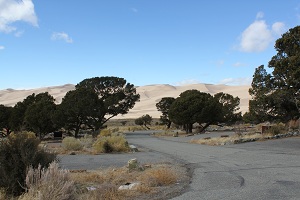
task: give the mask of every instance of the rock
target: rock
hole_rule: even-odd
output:
[[[137,188],[140,184],[139,182],[136,182],[132,183],[127,183],[123,185],[122,185],[117,189],[120,190],[133,190]]]
[[[71,152],[70,155],[76,155],[76,153],[75,152]]]
[[[136,158],[132,159],[131,158],[128,162],[127,168],[128,166],[129,171],[136,170],[143,170],[143,166],[142,168]]]
[[[129,145],[129,149],[130,148],[132,152],[138,152],[138,148],[137,147],[133,145]]]
[[[93,186],[88,186],[90,187],[86,187],[88,191],[93,191],[97,189],[97,188]]]

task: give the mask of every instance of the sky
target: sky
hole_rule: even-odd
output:
[[[249,1],[229,0],[225,1],[217,0],[90,0],[0,0],[0,90],[9,88],[18,89],[24,89],[72,84],[76,84],[87,78],[103,76],[114,76],[124,78],[130,83],[139,86],[158,84],[182,85],[199,83],[235,85],[250,85],[255,68],[261,65],[267,66],[269,61],[276,53],[274,46],[276,39],[280,38],[283,33],[300,24],[300,0],[283,1],[279,0],[255,0]]]

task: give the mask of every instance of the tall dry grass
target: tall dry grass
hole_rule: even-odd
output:
[[[52,162],[47,169],[43,168],[43,170],[40,165],[37,169],[30,167],[27,174],[26,179],[27,192],[18,198],[20,200],[60,200],[76,200],[75,186],[73,181],[69,177],[69,171],[67,170],[59,169],[57,162]]]
[[[166,166],[160,166],[162,167],[151,168],[147,170],[138,177],[138,180],[150,187],[155,187],[162,186],[171,185],[176,183],[178,179],[178,176],[175,171]]]

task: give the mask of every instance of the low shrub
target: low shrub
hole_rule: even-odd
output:
[[[0,148],[0,188],[4,188],[7,194],[15,196],[19,195],[24,191],[24,187],[26,175],[26,171],[29,166],[38,167],[39,163],[42,167],[46,167],[50,163],[56,159],[56,155],[52,153],[44,151],[46,150],[39,147],[40,140],[36,138],[31,134],[25,133],[19,133],[8,136],[6,140],[1,141]]]
[[[73,137],[67,137],[63,139],[62,144],[63,148],[67,150],[74,151],[79,151],[83,149],[83,145],[80,140]]]
[[[140,181],[146,184],[151,187],[165,186],[169,185],[174,184],[177,182],[178,176],[175,172],[175,171],[169,168],[165,167],[161,167],[157,168],[151,168],[145,171],[139,178]]]
[[[269,128],[266,132],[267,134],[276,135],[281,134],[287,132],[285,125],[283,123],[279,123],[279,124],[274,125]]]
[[[59,169],[57,162],[52,162],[47,169],[43,168],[43,170],[40,165],[35,169],[32,167],[30,167],[27,173],[26,180],[26,185],[28,189],[27,193],[23,194],[18,200],[39,200],[43,199],[60,200],[71,200],[75,199],[75,187],[74,182],[70,180],[69,175],[69,171],[67,170]]]
[[[96,152],[97,153],[101,153],[120,152],[126,152],[130,150],[128,143],[124,137],[122,136],[113,136],[109,137],[99,137],[95,142],[93,145],[93,147]]]
[[[79,139],[81,143],[83,146],[83,147],[87,148],[91,148],[93,144],[94,140],[93,136],[91,135],[89,135],[85,134],[84,137],[83,137]]]
[[[101,133],[97,136],[102,137],[106,137],[111,136],[112,132],[110,129],[103,129],[99,132]]]

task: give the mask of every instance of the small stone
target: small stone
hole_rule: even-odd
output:
[[[132,190],[137,188],[140,184],[139,182],[136,182],[132,183],[127,183],[123,185],[122,185],[117,189],[120,190]]]
[[[129,149],[130,148],[132,152],[138,152],[138,148],[137,147],[133,145],[129,145]]]

